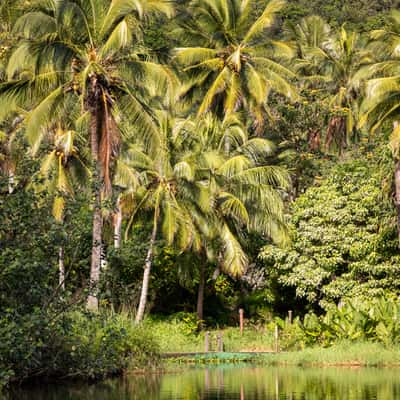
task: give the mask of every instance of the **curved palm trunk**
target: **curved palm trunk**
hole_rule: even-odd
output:
[[[153,256],[154,246],[156,238],[157,232],[157,221],[155,220],[151,237],[150,243],[145,262],[143,280],[140,300],[135,320],[137,324],[143,320],[147,299],[151,268]]]
[[[201,262],[200,271],[200,275],[198,291],[196,313],[197,311],[197,317],[199,321],[202,321],[204,317],[204,303],[205,283],[205,262]]]

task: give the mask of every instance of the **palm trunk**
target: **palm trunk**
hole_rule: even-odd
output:
[[[118,250],[121,246],[121,238],[122,218],[122,213],[120,197],[119,197],[117,201],[117,210],[114,216],[114,248]]]
[[[397,160],[395,166],[394,178],[395,184],[395,204],[397,212],[397,228],[398,232],[399,248],[400,246],[400,160]]]
[[[395,163],[394,179],[395,187],[395,194],[394,198],[397,214],[397,225],[399,248],[400,246],[400,160],[396,159],[396,155],[394,153]],[[400,121],[394,121],[393,124],[393,131],[398,128],[399,122]]]
[[[230,141],[229,137],[225,137],[224,144],[224,148],[225,156],[229,156],[230,152]]]
[[[65,291],[65,274],[64,255],[64,249],[65,248],[61,247],[59,249],[59,285],[63,291],[64,289]]]
[[[103,225],[103,221],[101,209],[100,191],[99,189],[97,194],[96,192],[96,200],[93,218],[92,239],[92,253],[91,260],[90,283],[90,294],[87,301],[87,308],[92,311],[98,311],[98,288],[100,279],[101,261],[102,235]]]
[[[202,260],[200,268],[200,275],[198,291],[197,302],[197,317],[199,321],[202,321],[204,317],[204,302],[205,282],[205,264],[204,260]]]
[[[157,233],[157,223],[156,219],[155,219],[149,247],[146,258],[145,263],[141,295],[139,304],[135,320],[137,324],[143,320],[143,319],[146,306],[150,276],[151,267],[152,263],[154,247],[155,242]]]
[[[93,311],[98,311],[98,288],[100,279],[101,261],[102,236],[103,226],[103,221],[101,207],[102,170],[99,158],[98,108],[95,104],[91,109],[90,135],[91,137],[91,151],[94,164],[95,173],[93,178],[94,182],[95,202],[94,206],[92,232],[92,250],[91,259],[90,282],[90,293],[87,300],[87,309]],[[92,81],[92,87],[95,91],[96,81]],[[95,102],[96,104],[96,97],[94,94]]]
[[[14,174],[12,171],[9,171],[8,182],[8,193],[11,194],[14,192],[15,183]]]

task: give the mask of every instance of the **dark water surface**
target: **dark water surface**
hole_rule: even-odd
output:
[[[6,400],[85,400],[89,399],[104,400],[214,400],[275,400],[279,399],[296,400],[385,400],[400,399],[400,369],[348,368],[305,368],[283,367],[276,368],[244,365],[195,368],[188,368],[164,374],[140,376],[131,375],[120,379],[114,379],[91,385],[66,384],[37,386],[14,391]]]

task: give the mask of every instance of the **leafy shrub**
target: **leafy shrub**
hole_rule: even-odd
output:
[[[134,368],[143,367],[158,360],[158,346],[146,330],[140,327],[135,326],[132,320],[126,315],[99,315],[76,311],[58,315],[53,313],[37,310],[33,313],[25,316],[11,315],[4,317],[0,320],[0,335],[2,339],[0,343],[0,383],[6,384],[10,380],[24,380],[35,377],[70,377],[88,379],[95,379],[118,373],[127,368]]]
[[[330,345],[338,341],[346,340],[355,341],[375,341],[380,342],[386,345],[398,344],[400,341],[400,304],[397,298],[378,298],[368,301],[347,301],[339,307],[331,307],[324,316],[318,317],[314,314],[309,314],[305,316],[303,323],[298,323],[304,333],[306,341],[310,344],[317,342],[324,345]]]
[[[399,257],[393,205],[382,195],[382,182],[388,176],[376,159],[368,161],[346,161],[335,166],[326,177],[322,179],[319,186],[311,187],[292,204],[291,226],[293,239],[291,247],[282,249],[272,245],[267,245],[259,255],[264,264],[264,278],[266,282],[274,278],[278,280],[282,292],[286,293],[289,288],[294,289],[297,299],[308,303],[316,312],[344,299],[360,297],[382,296],[388,293],[400,294],[400,283],[398,271]]]

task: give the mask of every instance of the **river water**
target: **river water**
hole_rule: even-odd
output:
[[[400,400],[400,369],[350,368],[305,368],[283,367],[276,368],[244,365],[225,365],[227,366],[189,368],[181,369],[162,374],[142,375],[129,375],[123,378],[109,380],[91,385],[71,384],[44,385],[15,390],[7,399],[30,400],[154,400],[273,400],[281,399],[292,400]]]

